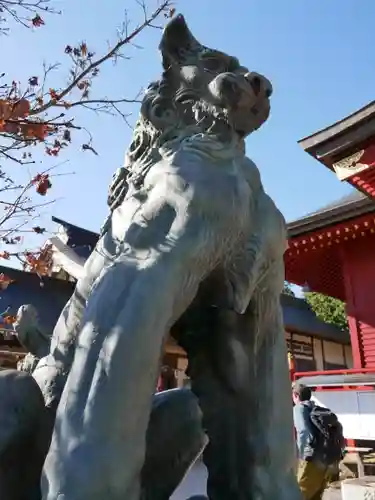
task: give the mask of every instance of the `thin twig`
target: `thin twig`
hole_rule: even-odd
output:
[[[126,103],[130,104],[141,103],[142,101],[138,99],[119,99],[113,100],[104,98],[102,99],[97,99],[83,100],[67,104],[61,103],[56,103],[55,106],[65,107],[65,108],[69,109],[73,107],[79,106],[83,106],[88,107],[87,105],[94,104],[105,104],[110,105],[122,103]]]
[[[58,100],[60,101],[70,93],[77,85],[81,81],[95,69],[102,65],[106,61],[118,53],[121,48],[127,44],[131,43],[134,38],[145,28],[149,26],[170,4],[170,0],[165,0],[154,12],[139,25],[134,30],[130,35],[121,40],[110,50],[104,56],[93,62],[77,76],[73,80],[63,91],[58,94]],[[45,111],[56,104],[56,100],[52,100],[47,103],[31,111],[32,116],[33,115],[41,113]]]

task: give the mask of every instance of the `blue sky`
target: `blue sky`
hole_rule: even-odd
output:
[[[247,140],[247,154],[258,164],[266,189],[274,198],[289,221],[312,211],[347,193],[350,189],[348,185],[339,183],[333,174],[307,155],[296,141],[338,120],[374,99],[375,53],[373,46],[373,24],[375,17],[375,0],[317,0],[308,2],[300,0],[180,0],[176,5],[177,10],[183,13],[196,37],[206,45],[221,49],[238,57],[244,65],[267,76],[273,83],[272,113],[268,123]],[[7,72],[10,78],[26,81],[29,76],[41,74],[42,61],[62,62],[61,68],[50,80],[52,86],[59,87],[70,66],[64,52],[64,45],[86,40],[90,49],[100,54],[116,36],[116,28],[123,20],[124,8],[129,8],[129,18],[135,22],[142,17],[135,2],[115,0],[97,3],[87,0],[62,0],[55,4],[64,11],[63,16],[46,17],[46,26],[32,32],[14,25],[11,36],[1,39],[2,57],[2,70]],[[59,168],[61,173],[75,170],[76,175],[56,178],[51,196],[59,198],[57,203],[44,212],[42,222],[47,223],[52,214],[93,230],[98,230],[107,213],[106,202],[107,186],[114,171],[122,163],[125,150],[130,141],[131,131],[118,119],[85,111],[77,113],[77,120],[91,130],[99,156],[81,152],[78,139],[63,159],[68,159],[69,163]],[[160,71],[160,59],[157,49],[160,31],[151,29],[142,34],[136,42],[143,48],[130,47],[125,53],[132,58],[115,64],[108,63],[97,81],[95,96],[134,97],[139,89],[158,76]],[[136,116],[137,107],[128,109]],[[151,10],[156,4],[151,1],[149,5]]]

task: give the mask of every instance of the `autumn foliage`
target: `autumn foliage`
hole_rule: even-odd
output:
[[[145,4],[137,0],[142,20],[132,28],[126,22],[117,33],[117,40],[102,54],[97,56],[86,41],[68,44],[62,49],[61,56],[68,65],[69,78],[64,87],[54,86],[52,79],[60,65],[45,65],[25,82],[18,82],[16,75],[0,74],[0,195],[0,259],[8,261],[17,258],[25,268],[42,276],[51,272],[51,249],[48,245],[38,249],[31,250],[26,248],[27,242],[23,234],[28,232],[42,235],[47,231],[35,223],[40,208],[51,202],[38,202],[38,196],[44,199],[49,195],[57,174],[54,166],[43,169],[43,164],[35,171],[34,151],[43,151],[46,159],[57,159],[64,148],[77,147],[83,151],[96,154],[95,140],[85,126],[76,122],[74,111],[78,107],[108,114],[117,114],[127,120],[123,107],[131,103],[138,102],[137,98],[129,99],[122,96],[107,98],[95,94],[95,82],[100,76],[100,67],[111,60],[115,62],[127,44],[133,43],[135,38],[146,28],[155,28],[158,18],[169,18],[175,14],[169,0],[162,1],[155,10],[149,14]],[[48,23],[48,16],[61,13],[53,8],[53,0],[0,0],[0,33],[11,35],[12,22],[18,23],[34,31],[33,37]],[[15,166],[27,165],[30,172],[30,177],[25,183],[17,183],[12,173]],[[0,274],[0,289],[5,289],[12,282],[7,276]]]

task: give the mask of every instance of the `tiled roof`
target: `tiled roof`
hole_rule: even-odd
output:
[[[342,197],[329,203],[316,211],[308,215],[312,215],[324,212],[336,208],[346,206],[353,203],[365,199],[369,198],[363,193],[357,190],[353,189],[349,194]]]
[[[68,237],[67,243],[66,244],[72,248],[81,257],[86,258],[90,255],[96,244],[99,238],[99,234],[92,231],[87,230],[63,220],[55,217],[52,217],[53,222],[57,223],[58,225],[63,227]]]
[[[347,206],[365,199],[367,200],[369,198],[364,194],[357,190],[353,189],[350,193],[331,202],[317,210],[313,212],[307,214],[298,220],[327,212],[331,210]]]
[[[307,151],[313,154],[320,145],[325,144],[339,137],[343,137],[354,130],[362,129],[365,133],[356,137],[356,142],[364,138],[368,138],[368,129],[366,132],[366,125],[368,126],[375,115],[375,101],[372,101],[363,107],[342,119],[318,131],[313,134],[298,141],[299,144]],[[352,139],[349,144],[354,145],[354,141]]]
[[[375,202],[365,195],[354,189],[348,194],[314,212],[308,214],[296,220],[292,221],[287,224],[289,237],[293,237],[337,224],[350,220],[375,212]]]

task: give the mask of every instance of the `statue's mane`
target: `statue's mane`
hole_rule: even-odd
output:
[[[161,160],[163,154],[162,149],[173,143],[174,147],[190,137],[204,134],[206,141],[201,139],[200,143],[204,148],[209,143],[216,146],[210,149],[216,153],[224,148],[228,149],[228,143],[224,145],[215,135],[219,125],[228,129],[227,111],[211,104],[204,100],[200,94],[196,91],[175,88],[169,81],[168,75],[164,73],[162,79],[151,84],[148,88],[142,101],[139,117],[134,128],[132,140],[126,154],[125,165],[129,172],[129,180],[136,184],[143,179],[145,174],[153,164]],[[240,148],[244,151],[244,144],[240,144]],[[238,137],[235,145],[238,149]]]

